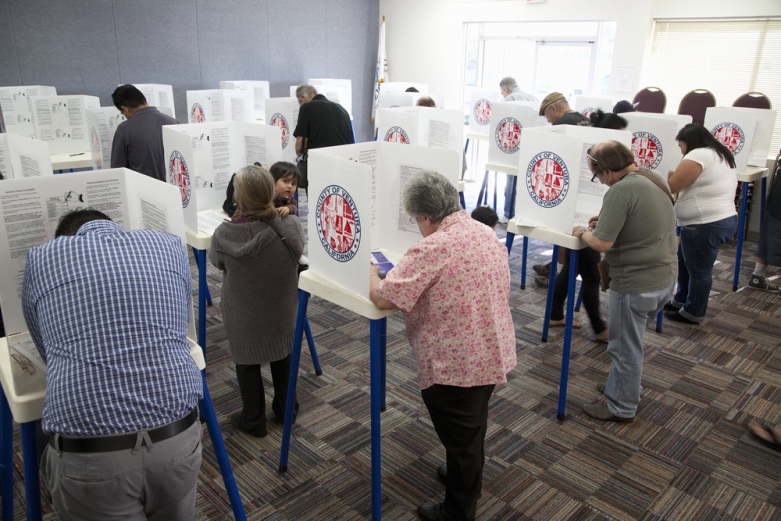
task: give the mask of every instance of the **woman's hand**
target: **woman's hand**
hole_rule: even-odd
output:
[[[290,208],[286,206],[283,206],[276,209],[280,217],[283,217],[290,214],[291,212]]]
[[[370,276],[375,276],[379,277],[380,269],[381,268],[377,265],[371,265],[370,270]]]

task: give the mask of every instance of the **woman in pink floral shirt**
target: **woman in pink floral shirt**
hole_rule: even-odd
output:
[[[509,306],[510,277],[507,250],[498,242],[491,228],[471,219],[460,207],[456,188],[443,176],[434,172],[423,172],[407,183],[404,195],[404,209],[417,223],[423,239],[409,250],[383,281],[379,279],[379,267],[372,267],[371,299],[379,309],[401,309],[405,317],[409,342],[417,359],[421,393],[437,433],[447,452],[446,464],[439,467],[438,476],[446,484],[445,503],[420,505],[418,512],[423,520],[456,519],[475,520],[477,498],[481,491],[488,402],[496,384],[506,382],[506,374],[516,366],[515,333]]]

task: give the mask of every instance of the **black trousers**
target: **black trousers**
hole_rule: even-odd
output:
[[[249,428],[254,429],[266,428],[265,407],[265,395],[261,371],[261,365],[257,365],[236,365],[236,373],[243,406],[242,416]],[[283,423],[286,401],[291,360],[291,354],[283,359],[270,363],[274,394],[272,402],[272,410],[278,421]],[[296,402],[294,410],[293,420],[294,422],[298,411],[298,402]]]
[[[299,181],[297,187],[305,189],[305,194],[306,192],[308,198],[308,165],[307,161],[297,162],[296,164],[298,168],[300,175]]]
[[[488,403],[495,386],[491,385],[471,387],[461,387],[442,385],[434,385],[421,391],[422,398],[428,410],[434,427],[439,438],[446,450],[446,459],[448,476],[443,509],[448,519],[471,521],[475,519],[477,498],[482,488],[482,472],[484,464],[484,444],[487,428]]]
[[[600,287],[600,277],[598,266],[601,259],[600,253],[590,248],[579,250],[577,271],[582,280],[582,288],[583,304],[595,333],[598,334],[607,329],[605,322],[601,318],[599,309],[600,305],[599,295]],[[570,256],[567,250],[562,270],[556,277],[554,289],[551,316],[552,321],[565,319],[564,306],[567,296],[567,290],[570,262]]]

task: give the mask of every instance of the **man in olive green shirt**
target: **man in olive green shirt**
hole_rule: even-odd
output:
[[[648,323],[652,321],[674,292],[677,276],[677,243],[675,233],[676,218],[666,181],[659,173],[634,166],[634,154],[624,145],[615,141],[606,141],[591,148],[587,154],[588,163],[595,179],[610,187],[604,197],[600,216],[591,218],[588,228],[577,226],[572,232],[596,251],[603,252],[610,267],[609,311],[610,315],[608,350],[612,363],[606,384],[598,384],[597,388],[605,394],[607,402],[584,405],[584,410],[588,415],[601,420],[631,422],[635,416],[640,395],[643,358],[643,335]],[[660,186],[646,176],[654,177],[660,182]]]

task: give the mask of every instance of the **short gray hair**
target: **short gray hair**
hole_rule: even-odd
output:
[[[423,171],[406,183],[403,198],[404,208],[407,214],[414,218],[428,217],[433,222],[439,222],[450,214],[458,212],[461,208],[457,190],[447,178],[437,172],[431,171]]]
[[[501,89],[505,89],[509,91],[511,91],[518,87],[517,83],[515,79],[511,77],[505,77],[500,81],[499,85]]]
[[[317,95],[317,91],[315,87],[311,85],[307,84],[302,84],[297,87],[296,92],[296,98],[305,97],[312,97]]]

